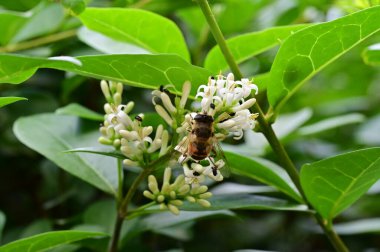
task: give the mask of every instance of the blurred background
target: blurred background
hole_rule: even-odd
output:
[[[12,131],[13,123],[20,117],[43,113],[51,113],[71,103],[77,103],[102,114],[104,101],[97,80],[55,70],[41,68],[31,79],[20,85],[0,84],[0,96],[21,96],[29,99],[0,109],[0,244],[46,231],[76,228],[95,223],[110,226],[114,219],[114,202],[109,196],[62,170],[53,163],[20,143]],[[380,68],[366,65],[360,56],[367,47],[380,42],[380,34],[376,34],[330,65],[308,83],[288,101],[274,127],[298,166],[340,153],[367,147],[380,145]],[[164,229],[150,228],[145,232],[130,232],[124,236],[122,244],[125,251],[228,251],[250,249],[280,251],[332,251],[331,246],[306,213],[240,210],[234,215],[229,214],[215,215],[190,221]],[[0,52],[47,57],[61,55],[76,56],[80,55],[120,53],[127,52],[122,44],[83,28],[80,23],[60,1],[20,0],[0,0],[0,29],[3,39],[0,39]],[[329,21],[377,3],[376,1],[286,0],[223,0],[210,2],[223,32],[227,38],[248,32],[263,30],[272,26]],[[173,20],[181,28],[191,52],[193,64],[202,66],[205,55],[216,44],[200,11],[192,0],[153,0],[149,1],[119,0],[94,0],[87,2],[88,6],[141,8],[155,12]],[[365,225],[373,225],[373,232],[360,231],[342,226],[337,228],[347,245],[354,251],[380,251],[380,218]],[[338,223],[379,217],[380,184],[376,183],[369,192],[337,219]],[[250,133],[243,142],[226,144],[224,148],[263,157],[275,161],[275,156],[258,134]],[[276,54],[276,48],[251,59],[240,66],[244,75],[253,77],[268,72]],[[153,112],[150,91],[125,86],[123,101],[136,101],[135,112]],[[260,183],[233,175],[226,183],[214,186],[213,190],[228,190],[227,185],[237,188],[239,184],[247,185],[250,191],[259,194]],[[61,33],[62,38],[34,48],[18,48],[16,52],[10,45],[47,37]],[[75,244],[66,246],[59,251],[103,251],[108,241],[104,239],[90,243],[82,242],[85,248],[79,248]],[[6,23],[4,16],[13,14],[21,17],[28,16],[28,21],[21,26],[16,23]],[[82,130],[95,129],[99,126],[98,122],[81,120]],[[265,90],[259,94],[260,104],[266,104]],[[5,215],[6,222],[1,236],[2,223]],[[265,189],[263,194],[276,194]],[[18,27],[9,32],[11,25]],[[144,202],[142,195],[137,201]]]

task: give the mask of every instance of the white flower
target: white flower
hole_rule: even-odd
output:
[[[201,102],[202,112],[207,114],[213,116],[217,125],[216,134],[222,133],[224,137],[230,133],[234,135],[235,139],[239,139],[243,137],[243,130],[253,129],[255,125],[255,119],[257,118],[257,114],[251,114],[249,108],[253,106],[257,99],[253,98],[246,100],[251,94],[253,89],[257,95],[258,87],[245,77],[241,80],[234,80],[234,75],[231,73],[226,76],[218,75],[216,79],[210,77],[207,85],[202,85],[198,88],[198,92],[196,96],[202,98]],[[217,131],[221,129],[221,133]],[[186,123],[184,126],[188,126]]]

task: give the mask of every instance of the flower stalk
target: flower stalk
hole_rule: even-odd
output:
[[[308,205],[310,209],[311,207],[306,198],[301,186],[298,172],[285,149],[277,137],[271,126],[267,121],[258,103],[254,103],[253,108],[258,114],[257,120],[261,130],[271,146],[274,152],[277,155],[280,162],[301,194],[304,200]],[[238,66],[231,52],[228,47],[226,42],[207,0],[196,0],[202,11],[208,23],[212,33],[224,56],[232,72],[239,80],[243,77]],[[332,226],[317,213],[315,213],[314,216],[335,249],[340,252],[348,252],[349,250],[335,231]]]

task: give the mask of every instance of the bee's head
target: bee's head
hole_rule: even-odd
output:
[[[205,114],[198,113],[194,118],[195,121],[198,122],[209,123],[213,123],[214,120],[212,116]]]

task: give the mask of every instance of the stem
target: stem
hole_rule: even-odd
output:
[[[210,29],[225,58],[232,71],[237,79],[241,79],[242,75],[238,66],[232,54],[227,45],[223,35],[212,12],[207,0],[196,0],[198,3],[210,27]]]
[[[123,194],[123,167],[122,160],[118,159],[117,158],[117,163],[118,181],[118,193],[117,197],[118,207],[121,200],[122,200]]]
[[[62,32],[50,35],[32,40],[9,45],[2,47],[0,47],[0,53],[8,53],[17,51],[24,50],[37,47],[54,42],[69,38],[75,36],[77,32],[75,28],[74,30],[69,30]]]
[[[303,197],[309,208],[312,208],[305,195],[302,189],[298,172],[295,166],[288,155],[285,149],[277,137],[271,126],[267,121],[258,103],[255,103],[254,108],[255,112],[259,113],[258,121],[262,132],[278,157],[282,165]],[[231,70],[237,79],[241,79],[242,75],[237,64],[232,55],[232,54],[227,45],[223,35],[215,19],[207,0],[196,0],[198,3],[210,27],[211,31],[223,54]],[[338,235],[332,227],[322,216],[315,212],[314,216],[328,238],[334,247],[339,252],[347,252],[349,251]]]
[[[122,225],[124,220],[125,219],[118,214],[117,215],[116,220],[113,233],[111,240],[110,246],[108,251],[111,252],[116,252],[118,247],[118,243],[120,236]]]

